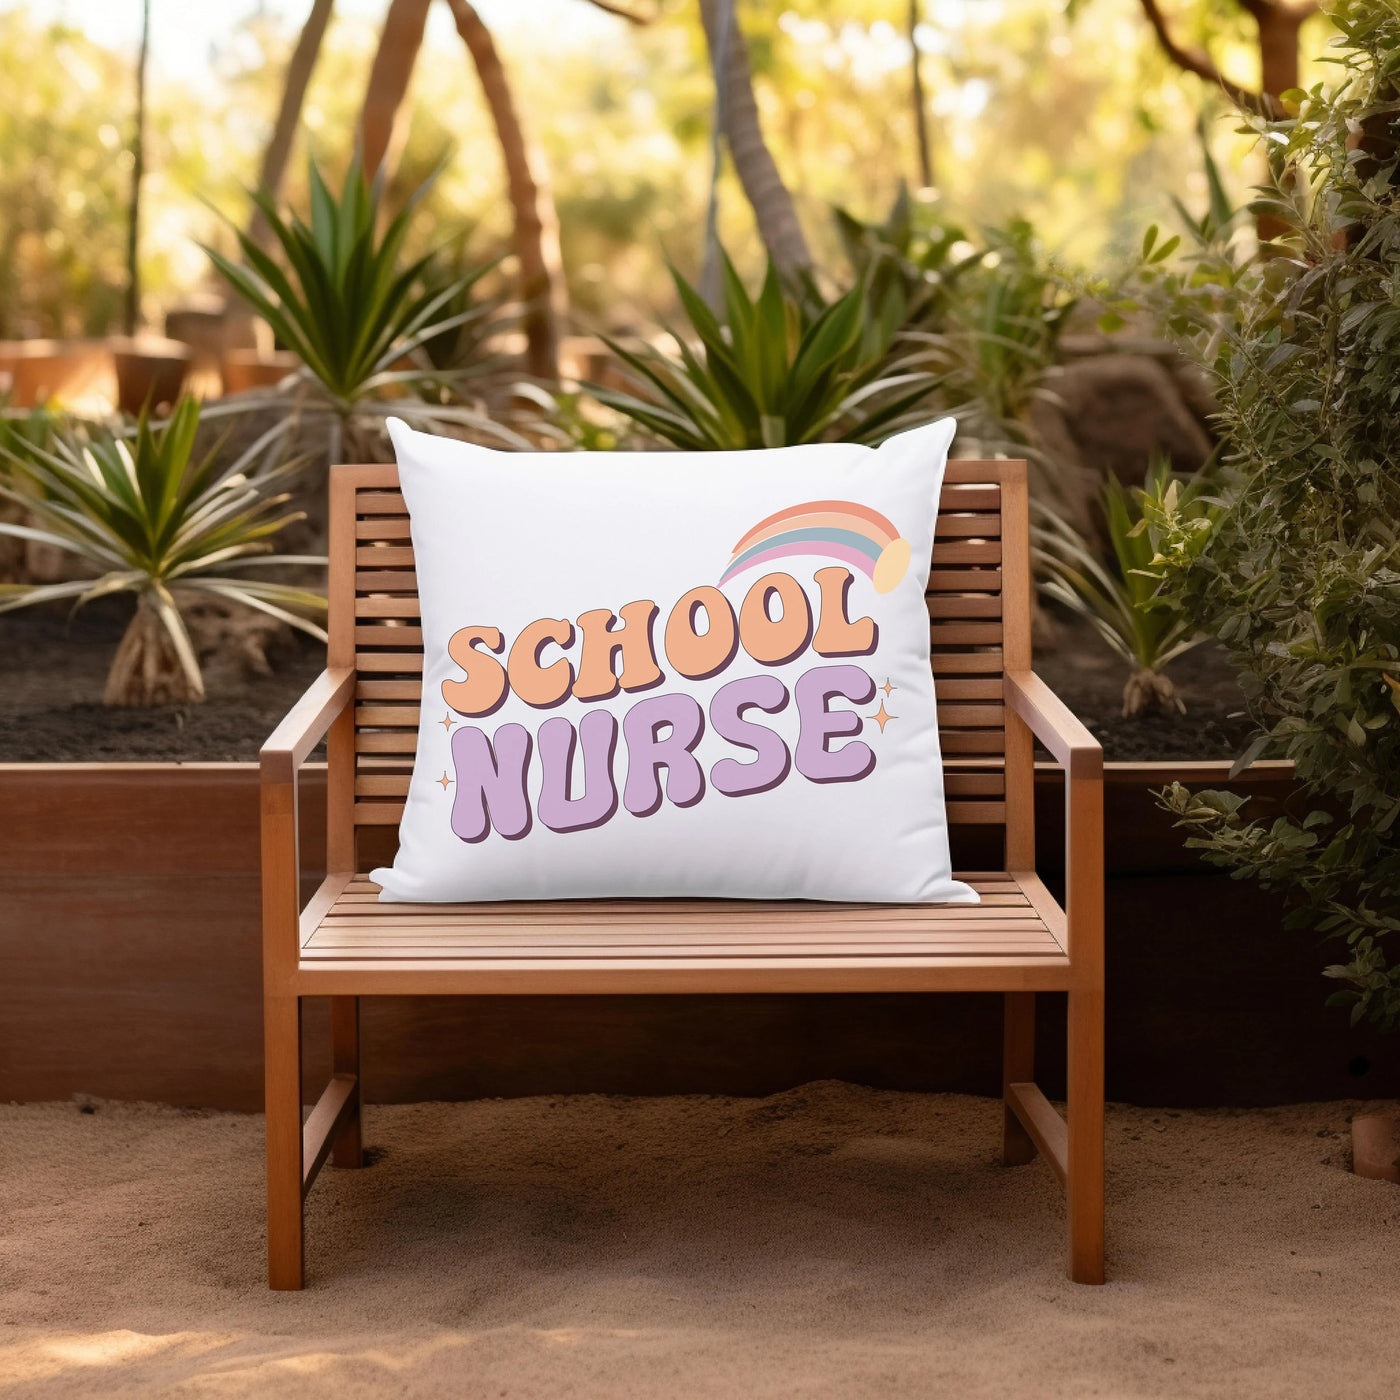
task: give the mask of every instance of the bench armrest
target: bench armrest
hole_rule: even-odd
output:
[[[356,674],[351,668],[333,668],[322,672],[284,718],[260,750],[260,771],[263,782],[292,782],[296,771],[352,698]]]
[[[1065,889],[1063,941],[1074,968],[1075,984],[1094,996],[1102,998],[1104,903],[1103,761],[1101,744],[1041,679],[1028,670],[1005,673],[1005,702],[1065,769]]]
[[[1039,676],[1029,671],[1006,672],[1004,679],[1006,704],[1017,714],[1064,768],[1070,779],[1093,778],[1102,775],[1102,749],[1100,743]]]
[[[300,939],[300,877],[297,772],[307,756],[352,701],[356,676],[353,668],[337,667],[323,671],[280,723],[260,751],[263,938],[265,995],[287,994],[296,968]]]

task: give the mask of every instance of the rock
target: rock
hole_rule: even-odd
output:
[[[1047,376],[1045,387],[1057,402],[1066,430],[1078,450],[1081,463],[1097,475],[1115,474],[1125,485],[1140,485],[1153,456],[1165,452],[1174,470],[1185,473],[1200,470],[1212,451],[1211,439],[1185,399],[1177,377],[1153,355],[1105,354],[1078,359],[1055,369]]]

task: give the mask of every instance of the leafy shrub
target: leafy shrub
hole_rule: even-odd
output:
[[[0,495],[24,507],[47,528],[0,521],[2,535],[49,544],[83,561],[95,573],[81,580],[47,584],[0,584],[0,611],[71,597],[77,605],[118,592],[135,593],[138,605],[109,673],[104,701],[115,706],[202,701],[204,688],[198,659],[180,610],[180,602],[200,593],[249,606],[324,640],[326,633],[307,616],[325,612],[325,598],[303,588],[241,576],[242,568],[266,565],[324,565],[324,558],[270,554],[269,538],[302,516],[277,513],[288,497],[273,491],[298,464],[275,460],[289,423],[270,429],[229,466],[220,466],[218,446],[198,460],[193,456],[200,411],[196,401],[185,399],[164,425],[153,426],[143,413],[129,437],[102,430],[56,429],[46,445],[29,429],[0,428],[0,458],[8,468]]]
[[[1213,374],[1228,443],[1222,509],[1205,533],[1171,510],[1157,523],[1164,596],[1224,642],[1236,660],[1259,736],[1241,762],[1270,750],[1288,755],[1319,807],[1301,819],[1249,820],[1236,794],[1170,788],[1163,798],[1209,861],[1292,894],[1291,925],[1333,934],[1347,944],[1347,958],[1326,973],[1345,985],[1329,1000],[1389,1028],[1400,1025],[1400,965],[1387,960],[1385,938],[1400,929],[1400,450],[1400,12],[1386,0],[1344,0],[1334,12],[1342,75],[1334,85],[1284,95],[1298,115],[1258,130],[1280,153],[1283,174],[1254,205],[1287,223],[1282,255],[1243,264],[1219,245],[1206,248],[1186,270],[1161,279],[1171,315]]]
[[[521,448],[530,444],[480,412],[410,396],[412,390],[462,382],[465,368],[459,356],[464,328],[474,328],[473,344],[480,344],[482,316],[490,311],[473,300],[472,289],[490,266],[452,268],[435,252],[405,262],[403,251],[413,212],[430,185],[424,183],[379,235],[380,186],[367,180],[357,158],[350,163],[338,198],[332,193],[314,162],[310,164],[310,224],[293,213],[284,218],[266,192],[253,193],[285,260],[285,267],[240,229],[235,229],[244,261],[240,265],[210,246],[204,249],[219,271],[255,312],[268,322],[278,342],[299,356],[312,387],[333,416],[331,460],[357,455],[356,419],[392,413],[408,419],[461,424]]]
[[[889,214],[881,223],[864,223],[838,208],[837,223],[848,258],[860,277],[869,280],[877,296],[894,291],[905,308],[904,328],[912,341],[925,345],[940,376],[939,401],[960,418],[963,435],[975,439],[982,452],[1007,451],[1021,456],[1034,443],[1027,421],[1046,372],[1056,361],[1059,339],[1078,301],[1072,280],[1052,266],[1041,250],[1031,225],[1023,219],[973,233],[942,217],[936,205],[914,204],[902,182]]]
[[[1128,493],[1113,475],[1103,484],[1102,505],[1113,564],[1102,561],[1099,548],[1050,508],[1038,504],[1033,529],[1033,558],[1042,592],[1088,619],[1112,650],[1133,669],[1122,692],[1124,717],[1173,709],[1184,714],[1185,707],[1164,668],[1205,638],[1183,613],[1156,600],[1157,580],[1151,571],[1157,551],[1148,525],[1165,514],[1178,521],[1208,521],[1202,481],[1179,482],[1164,461],[1150,468],[1143,488]]]
[[[657,436],[687,450],[729,450],[776,447],[823,440],[875,442],[932,415],[922,409],[937,381],[918,352],[902,354],[896,343],[904,317],[903,301],[891,292],[876,301],[863,283],[828,305],[786,291],[771,261],[758,298],[752,298],[727,257],[722,257],[724,300],[723,316],[715,314],[693,286],[671,270],[692,335],[677,335],[674,356],[644,344],[632,349],[608,339],[608,346],[638,379],[635,394],[591,385],[595,399]]]

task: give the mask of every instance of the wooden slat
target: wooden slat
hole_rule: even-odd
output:
[[[1003,640],[1003,627],[1001,622],[940,622],[930,622],[930,646],[959,647],[997,644]]]
[[[1004,730],[940,730],[940,749],[943,754],[1002,754],[1005,750]]]
[[[362,673],[400,673],[410,676],[423,670],[423,652],[419,652],[397,653],[365,652],[357,656],[357,670]]]
[[[956,485],[945,482],[940,498],[940,512],[975,511],[999,511],[1001,504],[1001,490],[999,484]]]
[[[1003,577],[1001,569],[964,569],[944,567],[945,562],[935,559],[929,575],[926,592],[1001,592]]]
[[[355,562],[358,567],[381,568],[412,568],[414,564],[414,552],[411,546],[402,546],[386,544],[359,545],[355,551]]]
[[[361,731],[356,733],[355,746],[357,753],[396,753],[411,754],[416,751],[417,737],[416,731]]]
[[[356,826],[395,826],[400,822],[405,804],[397,803],[366,803],[356,802],[354,808],[354,818]]]
[[[420,626],[382,624],[378,625],[359,625],[354,628],[354,638],[357,648],[369,646],[411,648],[422,648],[422,634]]]
[[[945,679],[937,683],[937,700],[941,704],[945,701],[991,700],[1001,702],[1004,692],[1004,682],[999,678],[980,679]]]
[[[419,701],[422,693],[422,683],[418,680],[385,680],[363,679],[357,681],[355,692],[355,700],[390,700]]]
[[[354,712],[356,725],[368,727],[417,727],[421,711],[419,705],[407,704],[389,704],[357,705]]]
[[[479,938],[493,943],[518,939],[533,943],[546,935],[551,943],[608,944],[672,936],[698,942],[768,943],[788,940],[820,942],[835,938],[868,937],[895,942],[974,933],[1002,939],[1052,935],[1030,907],[956,906],[959,917],[899,917],[891,913],[908,907],[858,908],[850,915],[803,918],[800,911],[767,911],[740,916],[729,912],[721,916],[666,912],[664,900],[657,902],[661,911],[622,919],[605,911],[592,916],[569,913],[563,923],[556,912],[486,916],[475,913],[472,906],[447,906],[398,912],[400,905],[364,903],[341,906],[322,920],[316,933],[332,928],[348,935],[371,937],[407,936],[402,930],[435,930],[464,938]]]
[[[999,538],[1001,534],[1001,517],[999,511],[979,514],[960,514],[940,513],[935,524],[935,540],[947,538],[979,538],[984,539]]]
[[[996,594],[927,594],[926,599],[926,608],[931,619],[969,619],[1002,618],[1002,598]]]
[[[981,773],[959,772],[955,770],[944,773],[944,786],[945,794],[950,797],[999,796],[1004,793],[1004,776],[999,772]]]
[[[358,518],[355,523],[355,534],[357,539],[405,540],[411,538],[409,518],[404,516]]]
[[[940,498],[940,510],[952,513],[967,511],[998,511],[1001,503],[1001,490],[999,484],[987,482],[968,485],[945,483]],[[401,491],[362,490],[356,494],[356,516],[407,516],[407,509]]]
[[[387,515],[407,515],[406,504],[401,492],[397,490],[360,490],[356,496],[356,510],[357,516],[376,514]]]
[[[853,919],[867,914],[891,925],[906,922],[937,926],[948,920],[964,920],[994,908],[997,918],[1031,918],[1049,927],[1024,890],[1011,885],[976,882],[960,877],[979,893],[980,905],[915,905],[856,903],[836,905],[817,902],[708,900],[618,900],[518,901],[503,903],[440,904],[381,901],[379,887],[360,876],[357,883],[345,889],[319,918],[393,918],[458,911],[470,917],[487,917],[493,910],[500,923],[529,918],[572,925],[584,921],[605,921],[610,925],[624,924],[638,907],[655,916],[658,909],[664,909],[668,916],[708,924],[733,909],[743,910],[751,918],[773,913],[796,914],[809,926],[827,918]]]
[[[417,593],[417,581],[415,571],[408,569],[396,570],[358,570],[355,575],[355,588],[357,593],[389,593],[394,592]]]
[[[934,653],[931,657],[932,670],[935,677],[950,675],[1000,675],[1003,669],[1003,653],[999,650],[985,650],[976,652],[954,653]]]
[[[420,616],[420,604],[417,596],[364,596],[355,598],[355,617],[417,618]]]
[[[407,773],[402,775],[362,775],[356,777],[354,785],[354,796],[359,797],[406,797],[411,779]]]
[[[942,565],[996,564],[1002,560],[1002,542],[998,539],[984,542],[967,541],[936,541],[932,555]]]
[[[940,702],[937,707],[939,728],[1002,728],[1004,724],[1004,707],[999,704],[945,704]]]

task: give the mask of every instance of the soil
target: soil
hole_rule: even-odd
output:
[[[295,633],[270,654],[271,674],[254,675],[240,659],[217,653],[204,662],[208,700],[200,705],[123,710],[101,704],[105,675],[132,610],[129,599],[102,599],[73,614],[66,608],[32,608],[0,617],[0,761],[249,761],[324,664],[323,647]],[[1039,643],[1035,668],[1102,741],[1109,760],[1206,759],[1234,757],[1247,739],[1242,696],[1222,649],[1204,645],[1173,663],[1171,674],[1187,707],[1186,714],[1123,719],[1120,698],[1127,670],[1092,630],[1080,622],[1054,620],[1055,644]]]
[[[1204,643],[1171,663],[1167,669],[1186,711],[1126,718],[1122,713],[1122,690],[1130,670],[1087,623],[1061,616],[1048,620],[1054,643],[1036,640],[1034,669],[1100,740],[1107,760],[1129,761],[1234,759],[1247,744],[1254,730],[1243,714],[1244,698],[1225,650],[1215,643]]]
[[[204,676],[208,700],[203,704],[136,709],[109,707],[101,703],[106,674],[133,609],[132,600],[115,598],[96,601],[73,614],[68,608],[35,607],[0,617],[0,762],[159,761],[254,761],[261,745],[324,665],[324,648],[313,639],[287,630],[287,639],[269,653],[270,675],[253,674],[239,657],[217,654],[204,660]]]

